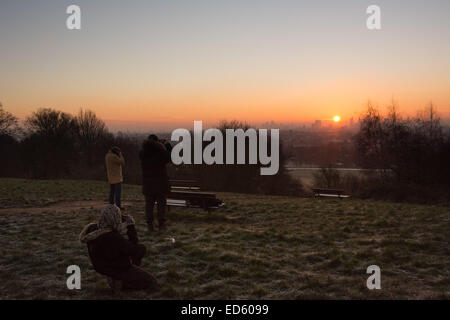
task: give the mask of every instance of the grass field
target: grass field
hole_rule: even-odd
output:
[[[450,298],[450,211],[448,207],[364,201],[352,199],[336,200],[219,193],[218,197],[226,202],[226,208],[210,213],[194,209],[172,209],[168,215],[169,221],[168,230],[150,235],[146,233],[143,209],[144,204],[139,186],[123,185],[126,213],[135,217],[141,242],[147,246],[149,254],[143,261],[143,266],[157,277],[162,288],[157,292],[124,292],[114,296],[108,287],[106,280],[92,269],[87,254],[87,247],[78,241],[78,234],[84,225],[97,219],[98,213],[106,200],[108,186],[105,182],[85,181],[34,181],[18,179],[0,179],[0,299],[251,299],[395,299]],[[66,286],[66,267],[73,264],[80,265],[82,273],[81,290],[68,290]],[[373,264],[381,266],[381,290],[368,290],[366,286],[366,268]],[[174,237],[177,241],[172,245],[167,237]]]

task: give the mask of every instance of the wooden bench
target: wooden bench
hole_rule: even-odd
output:
[[[170,184],[172,190],[200,190],[200,188],[199,183],[195,180],[169,180],[169,186]]]
[[[345,195],[343,190],[337,189],[328,189],[318,188],[314,188],[312,189],[315,197],[336,197],[340,199],[347,198],[349,197],[349,195]]]
[[[167,198],[167,206],[190,207],[201,208],[207,211],[209,211],[213,209],[217,209],[225,205],[221,200],[216,198],[216,194],[208,192],[201,192],[200,187],[198,182],[194,180],[170,180],[169,183],[171,187],[171,190]]]

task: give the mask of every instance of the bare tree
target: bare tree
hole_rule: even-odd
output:
[[[4,109],[2,104],[0,102],[0,135],[11,135],[17,132],[18,130],[18,119],[12,114]]]
[[[376,109],[370,105],[361,123],[361,128],[356,140],[360,165],[365,168],[391,169],[394,176],[387,170],[378,170],[382,175],[384,182],[389,182],[393,176],[401,183],[413,183],[419,185],[436,185],[449,183],[448,160],[449,156],[448,139],[445,134],[435,107],[432,103],[415,118],[403,120],[397,110],[396,102],[389,106],[387,116],[382,118]]]
[[[75,119],[78,129],[78,137],[81,144],[85,146],[94,144],[106,134],[107,130],[104,122],[96,116],[96,115],[93,111],[80,109],[79,113]]]
[[[94,111],[81,109],[75,119],[77,127],[77,136],[78,148],[80,156],[80,160],[85,161],[86,166],[85,170],[89,170],[94,167],[94,163],[98,163],[103,162],[104,152],[106,150],[99,151],[107,140],[111,140],[112,138],[106,127],[104,122],[95,115]]]
[[[440,123],[440,118],[438,114],[437,109],[431,101],[428,106],[422,111],[418,113],[417,121],[418,129],[424,134],[428,136],[428,137],[433,143],[441,140],[443,136],[442,127]]]
[[[70,176],[71,165],[76,162],[76,122],[71,115],[57,110],[49,109],[40,109],[27,118],[26,125],[29,129],[27,137],[23,141],[23,149],[25,165],[31,176],[42,178],[52,178],[66,176]]]
[[[60,111],[47,108],[42,108],[32,114],[26,121],[26,125],[31,132],[46,136],[63,136],[72,135],[76,128],[76,122],[73,117],[69,114]]]
[[[380,168],[383,164],[384,154],[383,145],[384,135],[382,123],[382,118],[377,107],[369,101],[367,105],[367,109],[360,124],[360,130],[356,137],[356,145],[358,152],[360,164],[366,168]]]

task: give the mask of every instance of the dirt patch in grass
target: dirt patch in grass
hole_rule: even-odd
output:
[[[93,200],[88,201],[60,201],[43,206],[39,207],[18,207],[0,208],[0,214],[18,214],[22,213],[27,214],[57,212],[61,213],[75,211],[73,210],[78,210],[93,209],[100,210],[108,204],[109,202]],[[123,206],[131,206],[133,203],[124,201],[126,202],[122,202]]]

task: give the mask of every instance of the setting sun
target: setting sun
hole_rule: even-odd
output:
[[[337,115],[333,117],[333,121],[337,123],[338,121],[339,123],[341,119],[339,115]]]

